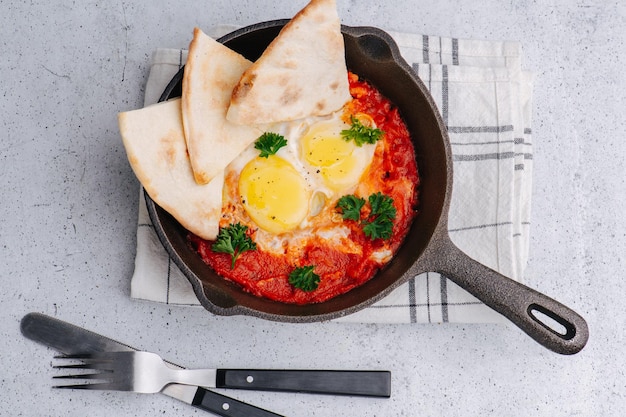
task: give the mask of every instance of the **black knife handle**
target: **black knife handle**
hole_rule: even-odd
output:
[[[349,371],[327,370],[259,370],[231,369],[217,369],[216,386],[220,388],[278,391],[360,396],[379,397],[390,397],[391,391],[391,373],[387,371]]]
[[[234,399],[199,387],[191,404],[195,407],[215,414],[224,417],[284,417],[284,416],[268,411]]]

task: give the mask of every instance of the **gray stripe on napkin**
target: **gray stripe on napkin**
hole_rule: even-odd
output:
[[[449,106],[448,73],[448,66],[443,64],[442,69],[442,105],[441,111],[444,124],[447,128],[448,124],[448,120],[449,116],[448,111]]]
[[[439,64],[443,64],[442,47],[442,39],[440,36],[439,41]]]
[[[513,222],[509,221],[505,222],[495,223],[489,224],[485,224],[470,226],[460,228],[450,229],[449,228],[449,232],[455,232],[471,230],[489,228],[504,226],[513,224]]]
[[[426,272],[426,300],[427,316],[428,320],[427,321],[432,324],[430,297],[430,273]]]
[[[441,305],[442,317],[442,322],[449,322],[448,305],[448,295],[447,284],[448,278],[442,275],[440,277]]]
[[[452,41],[452,61],[453,65],[459,65],[459,41],[457,38],[453,38]]]
[[[516,154],[513,152],[504,152],[500,153],[495,153],[475,154],[467,155],[453,154],[453,160],[461,162],[466,161],[471,161],[494,160],[498,160],[514,158]]]
[[[450,144],[454,146],[470,146],[491,145],[497,145],[509,143],[515,143],[515,141],[506,139],[504,140],[495,140],[485,141],[466,143],[468,142],[452,142],[451,140]]]
[[[172,262],[171,257],[168,257],[167,272],[167,282],[166,303],[169,304],[170,298],[171,274],[171,270],[172,271],[171,267]]]
[[[415,290],[415,278],[411,278],[408,283],[409,297],[409,307],[410,319],[410,323],[416,323],[417,321],[416,299]]]
[[[514,130],[514,125],[504,125],[502,126],[448,126],[448,131],[451,133],[498,133],[509,132]]]

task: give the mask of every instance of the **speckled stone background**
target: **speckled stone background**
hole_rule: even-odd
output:
[[[393,394],[389,400],[274,393],[230,392],[232,396],[289,416],[620,416],[626,406],[626,299],[625,134],[626,2],[605,0],[497,1],[460,2],[452,0],[409,1],[337,0],[343,23],[453,37],[521,41],[526,68],[536,73],[533,125],[534,177],[531,251],[526,283],[578,310],[588,321],[591,337],[585,350],[572,357],[559,356],[541,347],[511,325],[353,325],[330,323],[299,325],[272,323],[252,318],[211,316],[203,310],[134,301],[129,298],[129,282],[133,267],[138,185],[130,169],[117,131],[116,112],[140,107],[151,53],[156,47],[186,47],[195,25],[208,29],[220,23],[243,25],[293,15],[305,2],[265,0],[193,1],[0,1],[0,127],[0,209],[1,293],[0,416],[191,416],[207,414],[164,396],[121,393],[51,391],[52,351],[20,336],[19,319],[30,311],[43,312],[117,338],[190,366],[317,368],[378,368],[391,370]]]

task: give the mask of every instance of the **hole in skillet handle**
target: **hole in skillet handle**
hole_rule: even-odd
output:
[[[576,334],[576,330],[575,326],[552,311],[538,304],[530,304],[527,311],[530,317],[545,328],[558,336],[566,340],[572,340]]]

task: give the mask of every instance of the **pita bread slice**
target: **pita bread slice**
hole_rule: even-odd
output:
[[[118,118],[120,131],[130,164],[138,179],[153,200],[182,224],[186,229],[207,240],[213,240],[217,237],[222,204],[223,173],[215,175],[212,181],[205,185],[196,184],[188,156],[182,127],[180,98],[152,105],[142,109],[119,113]]]
[[[195,27],[193,39],[190,44],[188,56],[184,71],[182,86],[182,117],[185,136],[195,180],[200,184],[206,184],[222,171],[230,162],[261,135],[262,131],[253,127],[237,125],[225,119],[232,91],[243,73],[252,64],[247,59],[206,35],[199,29]]]
[[[326,115],[340,109],[350,98],[347,71],[345,60],[345,48],[335,0],[313,0],[286,25],[254,64],[246,70],[233,92],[227,115],[228,120],[240,124],[265,124],[298,119],[309,116]]]

